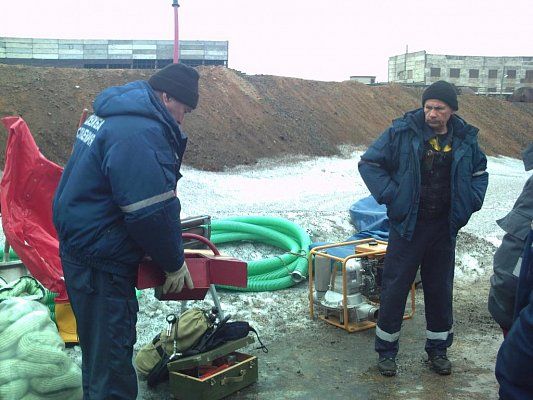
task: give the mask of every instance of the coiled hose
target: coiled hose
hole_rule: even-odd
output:
[[[256,292],[261,291],[270,291],[284,289],[292,286],[307,278],[308,266],[307,257],[311,240],[306,231],[292,222],[282,218],[261,216],[244,216],[212,221],[211,226],[212,231],[210,240],[215,244],[243,241],[252,241],[259,242],[283,249],[284,253],[278,256],[259,260],[248,261],[248,284],[246,288],[240,288],[229,286],[220,286],[226,289],[232,290]]]

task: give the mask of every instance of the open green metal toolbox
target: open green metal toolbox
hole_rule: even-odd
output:
[[[254,337],[248,336],[222,345],[211,351],[173,361],[168,363],[170,391],[175,398],[181,400],[219,400],[257,381],[258,377],[258,357],[238,352],[238,350],[254,342]]]

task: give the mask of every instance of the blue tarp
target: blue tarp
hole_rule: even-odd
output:
[[[389,231],[389,221],[386,212],[386,206],[378,204],[372,196],[368,196],[355,202],[349,209],[350,216],[350,220],[358,232],[344,240],[351,241],[369,238],[374,238],[378,240],[388,241]],[[354,253],[353,246],[346,246],[327,249],[327,253],[342,258],[344,258]],[[331,244],[327,242],[315,242],[310,245],[310,249],[322,245]]]

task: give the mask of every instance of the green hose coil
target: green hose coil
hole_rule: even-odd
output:
[[[252,241],[259,242],[283,249],[286,252],[278,256],[260,260],[248,261],[248,284],[246,288],[240,288],[229,286],[219,286],[226,289],[251,292],[281,290],[290,287],[307,278],[308,266],[307,257],[311,240],[307,232],[292,222],[282,218],[261,216],[247,216],[245,217],[235,217],[212,221],[211,227],[212,231],[210,240],[216,245],[225,243],[243,241]]]

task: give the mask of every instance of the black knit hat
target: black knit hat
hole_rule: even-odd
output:
[[[198,86],[199,74],[195,69],[184,64],[177,63],[168,65],[154,74],[149,78],[148,82],[153,89],[164,92],[180,102],[194,109],[197,105],[199,96],[198,91]]]
[[[445,81],[441,80],[433,83],[427,88],[425,90],[422,97],[422,106],[424,106],[427,100],[434,99],[442,101],[448,105],[452,110],[457,111],[458,107],[457,93],[453,85]]]

